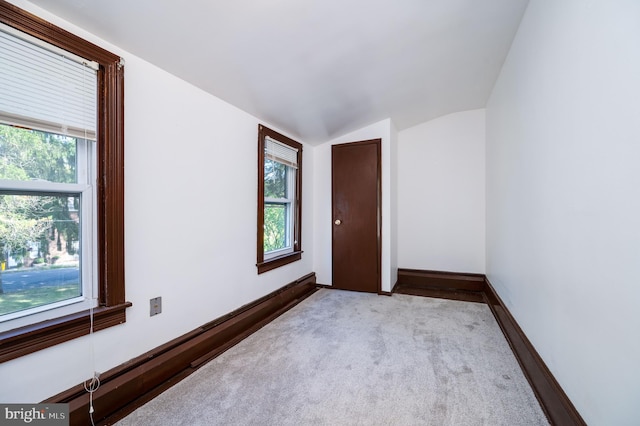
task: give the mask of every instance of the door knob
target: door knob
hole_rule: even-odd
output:
[[[341,221],[340,219],[336,219],[334,222],[334,224],[339,226],[340,224],[341,226]]]

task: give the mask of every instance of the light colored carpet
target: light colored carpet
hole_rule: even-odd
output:
[[[318,292],[119,422],[119,426],[136,425],[444,425],[549,425],[488,307],[483,304],[396,294],[391,297],[324,289]]]

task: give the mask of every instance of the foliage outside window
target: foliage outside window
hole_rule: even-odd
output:
[[[259,129],[258,158],[258,233],[257,260],[258,274],[300,259],[301,255],[300,227],[301,215],[301,186],[302,148],[301,144],[261,125]]]
[[[3,88],[0,106],[0,363],[89,333],[91,323],[95,332],[126,321],[125,309],[132,305],[124,300],[124,222],[123,67],[119,57],[45,21],[5,1],[0,0],[0,36],[4,43],[0,53],[0,84]],[[38,61],[47,55],[60,60],[49,67]],[[43,274],[32,280],[19,280],[24,275],[33,276],[35,272]]]

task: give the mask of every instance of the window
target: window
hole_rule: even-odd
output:
[[[93,207],[95,196],[95,163],[93,153],[93,142],[57,134],[20,128],[4,124],[0,112],[0,331],[34,322],[35,314],[56,308],[69,313],[92,307],[97,293],[93,280],[94,273],[92,260],[96,258]]]
[[[6,95],[0,99],[0,331],[37,321],[38,313],[56,309],[60,312],[69,313],[93,307],[96,287],[92,284],[94,273],[92,260],[96,257],[94,227],[94,210],[96,165],[94,151],[96,124],[97,65],[41,42],[8,26],[0,25],[0,78]]]
[[[0,106],[0,363],[89,333],[92,310],[94,331],[125,322],[125,310],[130,304],[124,299],[123,118],[123,69],[120,58],[8,3],[0,0],[0,83],[3,88]]]
[[[301,259],[301,205],[302,145],[272,130],[260,125],[258,143],[258,204],[257,261],[258,273],[262,273],[297,260]]]

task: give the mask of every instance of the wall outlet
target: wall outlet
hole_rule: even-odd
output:
[[[161,297],[158,297],[150,299],[150,316],[153,316],[161,313],[162,311],[162,299]]]

